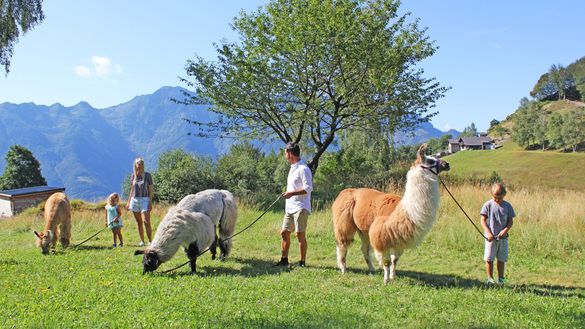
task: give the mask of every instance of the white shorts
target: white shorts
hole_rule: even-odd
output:
[[[501,262],[506,262],[508,258],[508,238],[504,239],[494,240],[491,242],[485,241],[484,258],[485,261],[492,261],[496,259]]]
[[[149,203],[150,201],[148,197],[132,197],[130,202],[129,209],[130,211],[135,212],[148,212]]]

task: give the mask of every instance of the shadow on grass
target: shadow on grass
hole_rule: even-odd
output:
[[[224,275],[232,276],[255,277],[270,275],[274,275],[283,272],[288,272],[296,268],[293,265],[285,267],[276,267],[272,265],[276,262],[274,261],[269,261],[251,258],[231,258],[227,261],[235,262],[243,265],[241,269],[228,268],[220,266],[219,260],[214,261],[215,264],[203,266],[198,265],[196,275],[202,277]],[[182,267],[172,272],[166,273],[162,273],[163,269],[158,269],[162,272],[157,272],[153,275],[173,277],[180,277],[194,275],[190,273],[190,266],[187,264]]]
[[[70,250],[74,251],[81,250],[107,250],[112,249],[112,246],[94,245],[83,245],[79,246],[70,248]]]
[[[434,274],[412,271],[397,271],[398,277],[407,277],[424,285],[439,288],[450,288],[454,287],[465,288],[479,288],[492,289],[491,287],[487,287],[484,282],[455,275],[448,275]],[[507,284],[503,287],[493,287],[496,289],[508,289],[515,292],[524,293],[528,293],[540,296],[544,296],[562,298],[570,298],[572,297],[585,298],[585,288],[581,287],[573,287],[558,285],[539,285],[535,284],[521,285]]]

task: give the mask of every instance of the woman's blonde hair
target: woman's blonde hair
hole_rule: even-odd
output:
[[[137,168],[140,163],[144,164],[144,159],[140,157],[139,157],[134,160],[133,171],[134,175],[134,179],[132,183],[133,184],[135,184],[138,176]],[[143,169],[141,175],[143,174],[145,170],[143,166]]]
[[[110,205],[114,205],[114,200],[117,199],[119,200],[119,196],[118,193],[114,192],[109,195],[107,199],[107,203]]]

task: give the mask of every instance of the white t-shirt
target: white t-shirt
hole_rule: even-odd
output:
[[[312,174],[310,170],[303,160],[300,161],[292,165],[291,165],[287,179],[287,191],[295,191],[301,189],[305,190],[308,193],[301,195],[296,195],[286,199],[285,208],[286,213],[294,213],[302,209],[304,209],[311,213],[311,192],[313,189]]]

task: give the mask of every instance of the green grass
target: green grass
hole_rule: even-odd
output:
[[[212,261],[207,253],[198,260],[198,274],[190,275],[186,266],[170,274],[142,275],[141,257],[133,256],[137,239],[136,225],[129,214],[124,215],[126,247],[111,250],[111,233],[107,231],[77,249],[60,250],[45,257],[34,245],[33,229],[42,229],[42,218],[29,215],[0,221],[0,328],[364,328],[582,328],[585,324],[585,290],[584,221],[574,213],[582,210],[574,206],[562,221],[550,219],[544,208],[539,210],[539,226],[523,215],[528,212],[527,200],[539,200],[533,193],[509,193],[510,202],[516,205],[519,219],[511,231],[510,258],[507,269],[509,285],[499,288],[486,288],[483,283],[485,278],[482,256],[483,244],[479,236],[444,193],[436,226],[417,249],[407,251],[400,260],[396,280],[384,286],[380,269],[375,275],[368,275],[356,242],[348,253],[349,274],[341,275],[336,268],[334,240],[329,210],[319,211],[310,216],[308,236],[309,250],[306,268],[281,269],[270,266],[279,259],[281,212],[269,212],[255,226],[235,238],[233,254],[224,262]],[[73,243],[79,242],[102,228],[102,212],[82,211],[74,213]],[[488,193],[472,187],[453,188],[465,208],[478,209]],[[261,210],[244,208],[240,210],[238,228],[244,227],[260,214]],[[187,260],[181,251],[171,261],[162,265],[160,270],[169,269]],[[582,198],[583,193],[568,192],[554,201],[563,203]],[[153,215],[156,227],[166,208],[159,205]],[[298,248],[294,239],[290,254],[293,261],[298,260]]]
[[[585,153],[563,153],[556,151],[525,151],[513,142],[506,142],[503,147],[496,150],[486,151],[468,151],[458,152],[445,158],[451,165],[451,174],[460,177],[474,176],[479,177],[489,177],[493,171],[497,172],[505,182],[516,187],[537,187],[581,190],[585,189],[585,171],[583,167],[585,163]]]

